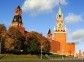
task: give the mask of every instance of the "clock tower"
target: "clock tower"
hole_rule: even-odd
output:
[[[60,48],[58,52],[60,54],[65,54],[66,48],[66,31],[64,26],[63,15],[61,7],[59,6],[58,12],[56,18],[56,26],[54,28],[54,34],[53,39],[58,42],[60,43]]]

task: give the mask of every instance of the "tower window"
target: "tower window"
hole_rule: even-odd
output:
[[[61,17],[61,15],[58,16]]]

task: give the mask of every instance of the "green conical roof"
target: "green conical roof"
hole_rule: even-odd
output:
[[[59,7],[58,14],[58,15],[62,15],[62,11],[61,7]]]

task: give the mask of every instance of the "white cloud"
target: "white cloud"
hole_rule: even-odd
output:
[[[65,21],[68,23],[73,23],[77,22],[82,21],[82,16],[81,15],[77,15],[73,13],[69,13],[68,16],[65,17]]]
[[[22,6],[23,11],[30,11],[32,13],[37,13],[49,11],[52,11],[54,7],[58,5],[59,4],[59,0],[25,0],[24,4]],[[66,0],[62,0],[60,3],[63,5],[66,5],[67,3],[67,1]]]
[[[81,30],[78,30],[72,33],[71,36],[73,41],[78,44],[79,43],[84,42],[84,29],[79,29]]]

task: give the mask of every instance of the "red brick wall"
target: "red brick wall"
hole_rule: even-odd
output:
[[[66,46],[66,51],[68,55],[73,55],[75,51],[75,43],[67,43]]]
[[[57,53],[57,51],[61,50],[60,49],[60,43],[53,40],[50,42],[51,49],[50,52]]]
[[[59,54],[61,54],[65,53],[66,47],[66,33],[54,33],[54,40],[60,43],[60,50]]]

